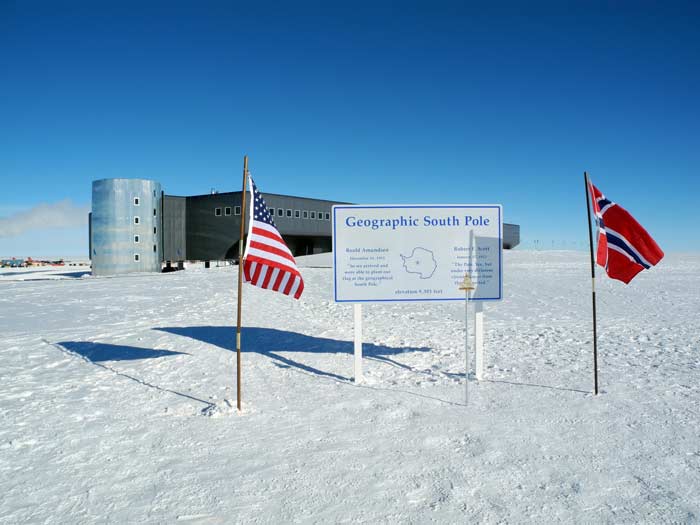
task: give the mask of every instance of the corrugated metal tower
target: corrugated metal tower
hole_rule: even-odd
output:
[[[96,276],[112,275],[137,272],[159,272],[161,268],[162,254],[161,231],[162,195],[160,183],[152,180],[138,179],[103,179],[92,182],[91,244],[92,273]]]

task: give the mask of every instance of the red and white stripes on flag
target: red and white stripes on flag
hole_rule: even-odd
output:
[[[598,238],[596,262],[603,267],[611,278],[619,280],[627,284],[641,271],[656,265],[664,256],[664,252],[650,235],[627,210],[606,198],[604,194],[588,180],[588,186],[598,227]]]
[[[289,295],[299,300],[304,288],[304,283],[293,256],[278,231],[262,197],[251,177],[249,177],[249,184],[252,200],[249,218],[248,235],[243,260],[243,273],[244,281],[256,286]]]

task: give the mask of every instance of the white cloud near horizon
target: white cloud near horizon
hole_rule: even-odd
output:
[[[30,209],[13,213],[6,217],[0,217],[0,238],[16,237],[32,230],[43,230],[61,228],[87,227],[88,221],[89,206],[78,206],[68,199],[53,203],[42,203]]]

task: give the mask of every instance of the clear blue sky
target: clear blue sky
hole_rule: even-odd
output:
[[[395,8],[375,2],[286,2],[0,1],[0,221],[37,206],[70,199],[76,207],[90,206],[91,180],[109,177],[153,178],[161,182],[167,194],[185,195],[238,190],[244,153],[261,191],[364,203],[503,203],[506,222],[520,223],[524,245],[582,247],[587,239],[582,173],[585,169],[605,194],[635,215],[666,251],[697,251],[700,245],[698,200],[700,161],[700,4],[595,3],[501,3],[497,7],[459,2],[398,2]],[[87,232],[84,226],[52,230],[48,226],[0,238],[0,254],[87,253]]]

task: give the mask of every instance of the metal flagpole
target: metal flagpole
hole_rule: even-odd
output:
[[[468,328],[468,309],[470,293],[475,289],[468,272],[465,276],[463,281],[460,286],[460,290],[465,290],[465,405],[468,405],[468,389],[469,371],[470,367],[469,362],[469,351]]]
[[[595,269],[593,246],[593,238],[591,222],[591,207],[589,191],[590,184],[589,183],[587,172],[584,172],[584,176],[588,219],[589,241],[591,266],[592,284],[592,294],[593,340],[593,352],[594,374],[594,391],[595,395],[598,395],[598,378],[597,355],[597,337],[596,314]]]
[[[248,158],[246,154],[244,157],[243,175],[242,196],[239,249],[238,268],[237,321],[236,341],[237,365],[237,409],[241,412],[241,336],[242,314],[242,295],[243,273],[243,244],[245,228],[246,214],[246,198],[247,192],[246,188],[248,172]]]
[[[469,338],[468,330],[469,318],[468,314],[469,296],[470,290],[466,288],[465,305],[465,405],[468,405],[469,395],[468,396],[469,387],[468,389],[469,377],[470,366],[469,359],[469,345],[468,336]]]

